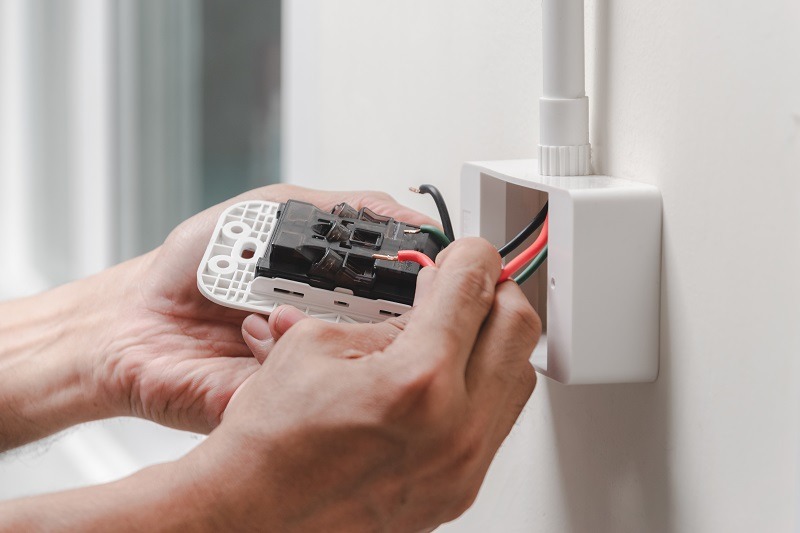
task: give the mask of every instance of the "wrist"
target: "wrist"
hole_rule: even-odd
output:
[[[76,424],[116,415],[116,411],[97,376],[96,360],[108,344],[109,331],[107,314],[103,308],[108,299],[91,284],[96,278],[68,284],[32,297],[0,304],[0,450],[15,447],[41,438]]]

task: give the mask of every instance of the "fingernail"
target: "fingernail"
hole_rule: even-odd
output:
[[[294,307],[288,305],[284,305],[276,309],[270,317],[269,322],[271,329],[271,334],[273,338],[278,339],[290,329],[293,325],[302,320],[308,318],[306,314]]]
[[[244,331],[245,331],[252,337],[260,341],[265,341],[271,337],[268,322],[265,318],[257,314],[252,314],[244,319],[242,326]]]

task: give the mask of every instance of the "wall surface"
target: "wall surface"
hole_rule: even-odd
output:
[[[714,2],[601,0],[587,2],[587,77],[595,168],[599,172],[658,185],[664,200],[661,369],[657,383],[644,385],[565,387],[542,379],[525,413],[499,453],[476,505],[447,531],[637,532],[798,531],[800,427],[800,190],[800,4],[795,0]],[[537,98],[541,91],[539,1],[409,0],[402,2],[295,0],[285,3],[284,174],[290,181],[325,188],[381,188],[432,214],[429,200],[405,193],[407,185],[436,181],[458,211],[458,177],[462,161],[533,157],[538,137]]]

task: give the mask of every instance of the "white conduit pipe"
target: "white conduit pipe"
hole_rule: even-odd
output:
[[[540,102],[540,123],[539,168],[541,176],[567,176],[586,175],[590,173],[590,156],[588,100],[585,93],[584,28],[584,0],[542,0],[543,38],[543,70],[544,90]]]

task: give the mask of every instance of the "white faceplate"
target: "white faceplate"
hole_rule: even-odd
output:
[[[332,322],[361,323],[379,322],[407,311],[410,307],[406,305],[383,300],[374,300],[353,295],[346,289],[332,291],[316,288],[304,283],[280,278],[256,277],[255,270],[258,259],[263,256],[275,226],[279,203],[265,201],[250,201],[235,204],[224,211],[217,223],[197,273],[197,281],[200,291],[209,299],[224,306],[268,315],[278,306],[288,304],[300,309],[310,316]]]

